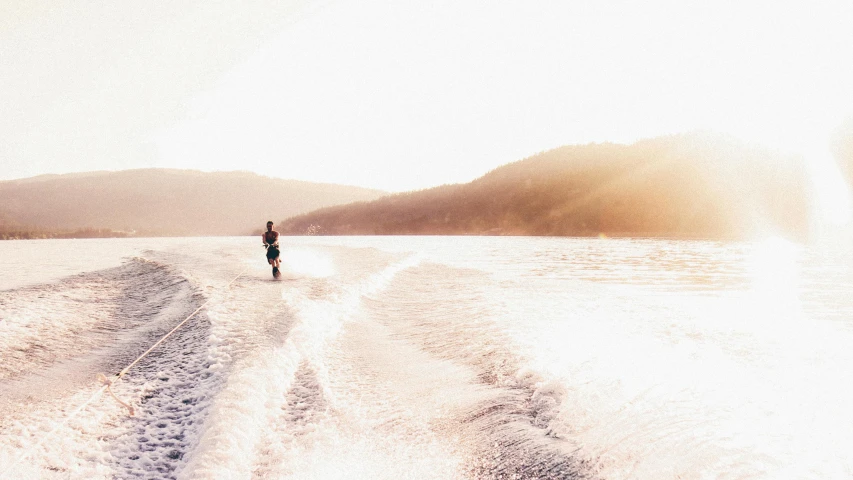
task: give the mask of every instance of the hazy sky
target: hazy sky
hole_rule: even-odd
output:
[[[605,141],[628,142],[641,138],[702,128],[726,132],[774,147],[803,152],[819,151],[832,129],[853,112],[853,9],[849,2],[791,1],[496,1],[436,0],[417,2],[383,0],[335,1],[150,1],[142,2],[5,0],[0,7],[0,180],[47,173],[149,167],[252,171],[278,177],[360,185],[398,191],[470,180],[501,165],[558,145]]]

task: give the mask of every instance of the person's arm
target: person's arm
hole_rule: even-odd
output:
[[[262,240],[263,244],[265,247],[269,245],[268,244],[266,240],[266,234],[264,233],[262,233]]]
[[[279,237],[279,232],[275,231],[272,232],[276,235],[274,235],[274,240],[273,244],[278,245]]]

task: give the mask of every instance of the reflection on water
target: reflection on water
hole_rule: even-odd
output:
[[[533,398],[548,398],[547,415],[537,417],[549,434],[566,442],[564,447],[596,465],[591,470],[605,478],[845,478],[853,474],[853,461],[848,448],[853,442],[853,414],[847,407],[853,358],[853,301],[848,297],[853,278],[853,257],[846,251],[794,244],[776,237],[756,242],[724,242],[612,239],[520,238],[474,238],[438,239],[409,237],[402,239],[318,239],[309,241],[370,245],[389,250],[423,252],[425,261],[482,272],[486,277],[441,274],[445,288],[427,295],[417,286],[436,279],[422,278],[403,291],[426,295],[417,306],[395,312],[401,318],[415,318],[423,328],[441,311],[441,323],[486,321],[479,335],[469,328],[448,331],[428,343],[436,354],[458,359],[460,352],[477,351],[476,358],[499,358],[502,379],[517,375],[532,383]],[[475,300],[451,300],[460,291],[478,292]],[[472,301],[485,309],[473,313],[464,306],[446,308],[445,303],[469,305]],[[501,356],[486,346],[497,344],[511,353]]]
[[[844,249],[799,245],[775,238],[753,243],[585,238],[407,237],[306,237],[282,239],[285,281],[272,282],[262,253],[253,239],[143,239],[98,243],[62,266],[69,269],[100,252],[107,258],[141,255],[147,259],[69,281],[0,292],[0,306],[17,315],[1,343],[33,344],[59,355],[71,350],[56,332],[94,327],[101,309],[72,288],[114,288],[111,275],[144,285],[149,261],[168,265],[161,271],[180,276],[210,297],[206,317],[210,325],[187,332],[200,359],[213,362],[214,388],[189,380],[181,392],[209,396],[201,436],[185,440],[186,472],[238,470],[272,478],[323,478],[328,476],[370,478],[597,478],[609,479],[798,478],[848,478],[853,475],[853,411],[848,406],[853,382],[853,254]],[[69,463],[86,461],[99,444],[76,444],[60,451],[48,450],[44,458],[66,455]],[[162,298],[162,313],[186,311],[184,290]],[[67,240],[15,246],[71,252]],[[159,372],[179,359],[166,351],[149,370]],[[132,307],[124,291],[109,297],[119,312]],[[17,442],[0,427],[0,457]],[[43,397],[49,415],[65,406]],[[220,288],[245,269],[246,275],[229,290]],[[47,320],[53,323],[36,336],[33,329]],[[160,459],[179,471],[182,464]],[[144,336],[133,348],[147,347]],[[15,368],[32,368],[22,359]],[[30,278],[24,273],[6,283]]]
[[[838,445],[853,446],[853,436],[839,425],[853,425],[853,418],[843,399],[849,395],[851,352],[851,304],[841,283],[830,283],[824,274],[850,277],[851,263],[837,264],[845,259],[821,257],[820,253],[776,238],[760,242],[732,244],[619,240],[607,245],[581,243],[569,251],[558,248],[536,252],[543,265],[530,273],[570,282],[556,302],[542,299],[514,302],[515,314],[535,324],[515,337],[527,340],[527,354],[568,390],[558,419],[564,431],[573,432],[592,458],[600,458],[605,478],[673,478],[662,471],[695,477],[698,473],[769,478],[837,478],[851,473],[850,456]],[[827,320],[843,320],[843,331]],[[576,281],[594,280],[600,287]]]
[[[542,264],[534,270],[543,276],[565,274],[569,268],[573,278],[615,284],[634,284],[652,287],[705,290],[734,289],[743,287],[746,281],[745,274],[746,265],[742,261],[750,249],[748,245],[727,245],[716,242],[636,240],[604,240],[562,253],[547,251],[535,252],[535,258]]]

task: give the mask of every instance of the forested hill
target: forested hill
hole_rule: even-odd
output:
[[[800,159],[777,156],[771,152],[753,149],[730,138],[706,134],[689,134],[650,139],[630,145],[600,144],[561,147],[493,170],[476,181],[384,197],[374,201],[324,209],[285,220],[278,228],[287,234],[461,234],[586,236],[598,234],[719,238],[744,238],[763,231],[796,236],[806,234],[809,221],[809,182]]]
[[[197,171],[162,169],[142,169],[111,172],[97,172],[61,175],[46,175],[25,179],[0,182],[0,232],[56,232],[99,229],[115,230],[140,235],[245,235],[263,228],[268,219],[274,220],[337,204],[376,199],[386,192],[355,187],[270,178],[247,172],[228,172],[206,173]]]

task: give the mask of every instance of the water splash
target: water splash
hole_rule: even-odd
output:
[[[282,265],[281,269],[284,276],[294,278],[303,277],[324,278],[329,277],[335,274],[335,267],[330,257],[321,254],[315,250],[296,248],[281,251]]]

